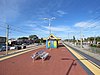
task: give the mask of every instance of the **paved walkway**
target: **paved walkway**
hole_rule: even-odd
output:
[[[26,53],[23,54],[9,59],[5,60],[1,62],[0,63],[0,75],[87,75],[87,73],[85,71],[80,65],[77,60],[78,59],[75,59],[72,55],[65,47],[62,46],[56,49],[53,49],[49,50],[51,49],[46,50],[49,54],[49,56],[43,63],[41,59],[39,60],[35,60],[37,61],[33,62],[30,56],[35,52],[42,49],[46,49],[45,48],[41,48],[34,51],[33,51]]]

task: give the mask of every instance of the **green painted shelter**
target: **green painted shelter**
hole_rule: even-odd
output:
[[[46,48],[57,48],[58,46],[58,40],[59,42],[60,38],[58,38],[52,34],[50,34],[50,35],[46,40]]]

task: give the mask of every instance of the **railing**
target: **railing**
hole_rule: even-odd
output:
[[[100,54],[100,48],[90,47],[90,50],[91,52]]]
[[[81,48],[82,49],[93,53],[100,54],[100,48],[92,47],[91,47],[88,45],[83,45],[83,48],[80,47],[82,46],[78,45],[74,45],[76,44],[66,42],[67,44],[80,49]]]

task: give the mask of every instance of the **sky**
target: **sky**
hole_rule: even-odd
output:
[[[0,36],[5,36],[6,34],[6,26],[9,25],[9,38],[16,38],[24,36],[34,35],[34,34],[41,38],[45,38],[49,36],[51,29],[51,33],[55,34],[54,35],[63,39],[68,39],[73,37],[74,35],[78,40],[81,36],[85,38],[88,37],[100,36],[100,0],[0,0]],[[51,19],[50,20],[50,28],[49,25],[49,20],[48,19]],[[45,18],[49,18],[46,20]],[[52,19],[53,18],[55,19]]]

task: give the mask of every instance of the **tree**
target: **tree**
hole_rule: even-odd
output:
[[[86,38],[84,38],[84,42],[87,42],[89,40]]]
[[[39,43],[39,39],[37,35],[31,35],[29,36],[30,40],[32,40],[37,43]]]
[[[96,41],[99,42],[100,42],[100,37],[98,37],[100,36],[96,37]]]
[[[31,35],[28,37],[32,40],[38,40],[39,39],[37,35]]]
[[[41,38],[40,41],[40,43],[44,43],[43,38]]]
[[[19,40],[28,40],[28,37],[21,37],[19,38],[17,39]]]
[[[75,43],[76,39],[75,41],[75,36],[73,36],[73,43]]]
[[[26,43],[26,42],[28,39],[28,37],[21,37],[17,39],[20,41],[17,41],[17,44],[20,45],[24,43]]]
[[[94,41],[94,37],[90,37],[86,38],[89,39],[87,40],[93,42]]]

